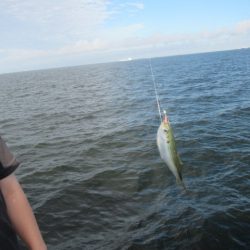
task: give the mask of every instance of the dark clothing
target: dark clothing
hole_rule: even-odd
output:
[[[15,231],[14,231],[9,219],[9,218],[7,214],[6,207],[1,191],[0,194],[0,250],[18,250],[20,249]],[[17,168],[19,164],[4,142],[0,136],[0,180],[10,175]]]
[[[16,168],[18,167],[19,163],[16,163],[6,168],[3,167],[0,161],[0,180],[8,176],[15,171]]]
[[[19,164],[14,156],[10,151],[3,139],[2,139],[0,135],[0,180],[8,176],[17,168]]]
[[[0,250],[18,250],[20,249],[19,246],[17,239],[16,233],[14,231],[10,222],[6,211],[6,207],[2,196],[0,193]]]

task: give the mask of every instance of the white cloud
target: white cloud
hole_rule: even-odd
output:
[[[137,41],[137,44],[143,44],[146,46],[160,46],[164,45],[164,46],[176,44],[180,45],[184,45],[188,43],[194,43],[205,42],[209,42],[213,41],[216,45],[216,42],[224,42],[225,46],[227,44],[228,40],[241,39],[243,40],[250,37],[250,20],[247,20],[240,22],[231,27],[226,27],[211,31],[203,31],[195,33],[185,34],[175,34],[171,35],[157,34],[153,34],[144,39]]]
[[[51,56],[64,56],[77,54],[82,53],[94,52],[103,51],[112,51],[116,50],[121,49],[125,46],[135,45],[133,39],[126,39],[129,37],[133,37],[135,33],[144,28],[143,24],[137,23],[139,24],[134,24],[122,27],[115,29],[103,31],[99,34],[100,38],[86,39],[78,40],[54,49],[14,49],[0,50],[0,53],[3,52],[5,53],[5,60],[9,61],[14,60],[16,61],[21,60],[28,60],[34,58],[39,58]]]
[[[130,2],[126,4],[129,6],[131,6],[136,8],[140,10],[143,10],[144,8],[144,3],[140,2]]]
[[[246,20],[241,22],[240,22],[236,25],[234,29],[234,33],[239,34],[245,34],[250,32],[250,20]]]
[[[60,37],[80,38],[80,36],[93,37],[93,31],[107,19],[110,14],[107,9],[109,3],[108,0],[69,0],[71,1],[63,0],[42,0],[38,1],[30,0],[1,0],[0,5],[1,12],[5,11],[9,15],[19,20],[20,22],[29,23],[29,25],[33,25],[36,30],[33,31],[41,34],[39,35],[45,35],[49,37],[56,37],[58,33]]]
[[[94,23],[101,21],[107,17],[106,7],[109,1],[105,0],[69,0],[71,1],[63,0],[45,0],[41,1],[27,0],[1,0],[0,6],[4,8],[5,11],[14,16],[22,20],[31,20],[39,22],[51,22],[52,20],[65,18],[73,22],[81,20],[83,21],[88,20],[95,21]]]
[[[52,53],[59,55],[75,54],[93,51],[97,51],[102,49],[106,49],[106,42],[99,39],[96,39],[92,40],[80,40],[74,43],[63,47],[58,49],[59,50],[52,51]]]
[[[2,71],[9,65],[21,65],[24,63],[32,68],[34,60],[39,67],[39,62],[43,61],[42,67],[57,67],[62,62],[67,63],[69,59],[73,64],[75,57],[80,64],[89,63],[91,56],[95,58],[96,62],[106,60],[115,59],[121,56],[125,58],[132,57],[145,57],[148,52],[152,55],[165,55],[225,49],[230,49],[249,46],[250,34],[250,20],[246,20],[238,23],[230,27],[222,27],[221,29],[185,34],[178,33],[174,34],[150,34],[146,36],[143,31],[147,29],[143,23],[130,23],[129,25],[119,26],[119,22],[115,23],[116,18],[119,18],[119,13],[129,13],[134,11],[136,12],[144,9],[144,4],[141,2],[125,1],[118,6],[113,4],[107,0],[36,0],[0,0],[0,12],[5,12],[19,21],[31,26],[34,30],[29,29],[29,38],[39,37],[40,44],[37,46],[36,42],[27,43],[26,47],[22,46],[4,49],[0,47],[0,67]],[[111,18],[116,27],[107,27],[105,22]],[[32,50],[30,44],[34,45]]]
[[[4,50],[5,57],[1,61],[22,61],[29,60],[34,58],[38,58],[45,57],[51,54],[50,51],[43,50],[27,49],[7,49],[9,50]]]
[[[122,13],[132,13],[134,14],[140,11],[144,10],[144,3],[142,2],[134,2],[128,1],[130,2],[124,1],[123,2],[117,5],[113,5],[113,9],[112,12],[114,15],[120,15]]]
[[[226,44],[231,38],[231,43],[245,37],[250,34],[250,21],[243,21],[230,28],[228,27],[209,32],[202,32],[190,34],[176,34],[172,35],[154,34],[147,37],[140,37],[136,35],[140,30],[144,28],[144,25],[140,23],[118,28],[115,30],[110,30],[100,33],[99,38],[79,40],[57,48],[58,49],[40,50],[23,50],[25,49],[17,50],[18,49],[4,51],[7,55],[8,60],[22,60],[40,57],[57,56],[63,56],[93,52],[105,52],[109,51],[111,53],[117,51],[140,50],[146,49],[165,48],[165,49],[172,48],[182,48],[183,53],[185,50],[185,46],[196,48],[197,47],[207,45],[208,47],[212,44]]]

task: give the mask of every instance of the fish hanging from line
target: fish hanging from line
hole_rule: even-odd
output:
[[[162,120],[161,104],[160,106],[160,104],[156,83],[152,67],[151,60],[150,58],[149,63],[152,79],[154,85],[155,95],[157,103],[160,120],[161,123],[158,129],[157,134],[157,144],[160,154],[160,155],[163,160],[167,165],[170,170],[174,175],[176,178],[177,183],[183,187],[185,191],[187,189],[186,188],[183,182],[182,177],[182,167],[183,165],[177,152],[176,145],[172,129],[168,118],[165,109],[163,112],[164,115]]]
[[[166,113],[164,110],[164,114],[163,119],[158,129],[157,134],[157,144],[160,154],[161,157],[175,177],[176,177],[177,184],[181,185],[186,191],[186,188],[183,182],[182,177],[182,168],[183,164],[178,154],[172,128],[170,124],[170,122]]]

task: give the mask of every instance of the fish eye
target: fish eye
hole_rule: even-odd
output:
[[[168,130],[166,129],[164,129],[164,132],[168,133]]]

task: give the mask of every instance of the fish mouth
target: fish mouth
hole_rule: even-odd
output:
[[[163,123],[167,125],[169,122],[169,120],[165,110],[164,109],[163,114],[164,112]]]
[[[168,124],[169,121],[167,116],[165,115],[163,120],[164,124]]]

